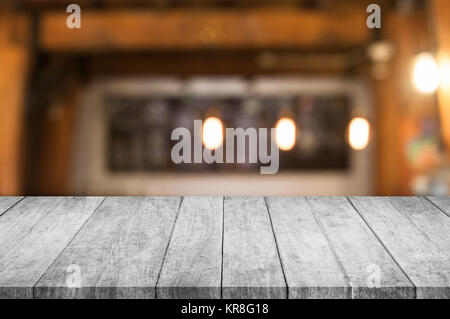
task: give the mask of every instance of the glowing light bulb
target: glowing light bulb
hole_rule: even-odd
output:
[[[413,77],[415,85],[420,92],[429,94],[435,92],[438,88],[440,84],[441,80],[441,76],[439,67],[436,61],[432,55],[427,53],[424,53],[417,56],[415,60]]]
[[[296,126],[295,122],[291,119],[287,118],[281,118],[276,125],[276,143],[279,149],[284,151],[288,151],[292,149],[295,145],[296,141]]]
[[[223,125],[220,119],[214,117],[210,117],[203,123],[202,136],[203,143],[206,148],[212,150],[218,148],[222,145],[223,141]]]
[[[361,117],[357,117],[352,120],[349,125],[349,131],[348,135],[349,143],[352,148],[356,150],[364,150],[368,146],[370,135],[370,125],[367,119]]]

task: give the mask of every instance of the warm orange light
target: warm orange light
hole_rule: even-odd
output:
[[[203,143],[206,148],[211,150],[219,148],[223,142],[223,125],[220,119],[213,117],[211,117],[206,119],[204,123],[203,122],[202,137]]]
[[[440,62],[441,76],[441,80],[442,88],[445,90],[449,90],[450,86],[450,57],[445,57],[447,58],[442,58]]]
[[[422,53],[417,56],[415,60],[414,67],[414,72],[413,77],[414,83],[417,89],[421,92],[427,94],[433,93],[438,89],[441,82],[441,76],[439,67],[435,59],[432,54],[426,53]]]
[[[361,117],[357,117],[352,120],[349,125],[349,131],[348,135],[349,143],[352,148],[356,150],[364,150],[368,146],[370,135],[370,125],[367,119]]]
[[[288,151],[292,149],[295,145],[296,141],[296,126],[295,122],[291,119],[287,118],[281,118],[276,125],[276,143],[279,149],[284,151]]]

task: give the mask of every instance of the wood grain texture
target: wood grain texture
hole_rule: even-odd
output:
[[[264,198],[258,197],[233,197],[224,199],[224,232],[223,255],[223,275],[222,290],[223,298],[244,299],[261,299],[265,298],[278,299],[287,298],[287,289],[267,209]]]
[[[179,214],[157,286],[157,298],[221,298],[222,238],[223,224],[223,197],[188,197],[183,199]]]
[[[328,240],[352,288],[352,298],[359,299],[378,298],[415,298],[414,286],[379,241],[364,221],[355,210],[347,199],[343,197],[322,197],[307,199],[311,209]]]
[[[2,215],[9,209],[14,205],[20,201],[23,197],[18,197],[12,196],[14,197],[0,197],[0,216]]]
[[[115,198],[87,197],[40,197],[10,198],[0,197],[0,211],[7,210],[0,218],[0,298],[221,298],[355,298],[450,298],[450,225],[448,197],[412,198],[344,197],[324,198],[266,198],[266,206],[263,198],[190,197],[186,198],[128,197]]]
[[[67,245],[99,205],[103,199],[99,197],[27,197],[0,218],[0,298],[32,298],[32,288]]]
[[[274,197],[266,199],[273,226],[288,287],[289,298],[296,299],[331,298],[351,298],[351,287],[341,266],[335,257],[333,250],[316,219],[306,198],[281,198]]]
[[[428,201],[429,200],[441,210],[450,217],[450,197],[448,196],[443,196],[439,197],[428,197]]]
[[[154,298],[156,282],[174,224],[180,203],[182,198],[136,197],[112,197],[105,200],[70,244],[58,258],[35,287],[34,292],[35,298]]]
[[[415,286],[417,298],[450,298],[450,219],[445,214],[424,198],[405,198],[401,197],[391,198],[383,198],[369,197],[359,198],[350,198],[353,204],[362,216],[410,279]]]

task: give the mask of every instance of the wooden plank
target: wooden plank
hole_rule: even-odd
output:
[[[268,199],[270,213],[272,217],[275,231],[280,247],[280,252],[288,281],[290,297],[355,298],[414,298],[414,287],[348,201],[344,197],[334,198],[272,198]]]
[[[182,50],[216,48],[216,49],[267,48],[327,48],[342,49],[361,45],[370,39],[370,31],[365,27],[366,13],[362,10],[347,10],[336,12],[330,11],[298,10],[290,8],[262,8],[245,10],[233,9],[196,9],[176,9],[163,11],[149,10],[112,10],[104,11],[82,10],[82,29],[69,29],[66,25],[67,14],[60,12],[47,12],[43,14],[39,32],[40,36],[39,43],[44,50],[79,50],[84,51],[170,49]]]
[[[48,268],[67,245],[101,202],[103,198],[97,197],[82,198],[70,197],[65,198],[51,197],[27,197],[0,218],[0,298],[32,298],[32,288],[38,281]]]
[[[417,298],[450,298],[450,219],[424,198],[406,198],[402,197],[392,198],[363,197],[350,199],[363,218],[376,234],[393,257],[402,268],[415,286]]]
[[[187,197],[183,200],[173,234],[157,286],[157,298],[181,298],[185,299],[210,298],[221,298],[222,237],[223,225],[223,197]]]
[[[142,299],[155,298],[155,290],[157,278],[159,273],[180,204],[182,198],[121,197],[117,198],[112,197],[105,200],[70,244],[58,258],[34,288],[34,298],[137,298]],[[78,272],[79,282],[72,283],[74,269]]]
[[[24,197],[0,197],[0,216],[2,215],[9,209],[23,198]]]
[[[434,204],[441,210],[449,216],[450,216],[450,197],[448,196],[444,196],[446,197],[428,197],[429,200]]]
[[[351,288],[346,277],[334,254],[329,242],[323,232],[305,198],[280,198],[274,197],[266,199],[274,230],[288,287],[289,298],[296,299],[325,298],[351,298]]]
[[[415,298],[415,290],[411,282],[385,249],[374,234],[345,197],[341,197],[308,198],[307,200],[313,212],[330,243],[337,258],[348,278],[352,289],[352,297],[364,299],[373,298]]]
[[[242,299],[261,299],[265,298],[278,299],[287,298],[287,289],[266,205],[263,198],[242,197],[238,198],[225,198],[224,205],[223,274],[222,292],[223,298]]]

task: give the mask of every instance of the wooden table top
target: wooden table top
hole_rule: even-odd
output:
[[[317,198],[245,197],[0,197],[0,298],[450,298],[450,197],[399,197],[393,198],[371,197],[321,197]]]

